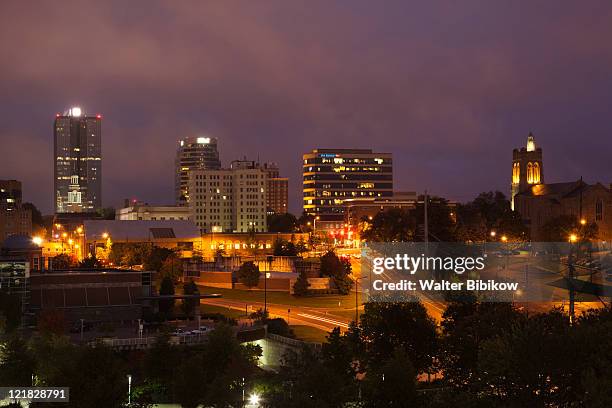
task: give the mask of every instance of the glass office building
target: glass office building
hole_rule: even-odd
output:
[[[54,179],[55,213],[90,213],[102,208],[101,185],[102,170],[101,149],[101,124],[102,118],[101,114],[91,115],[85,114],[79,106],[68,109],[64,114],[57,114],[54,123]]]
[[[344,221],[345,205],[344,201],[348,199],[374,197],[372,198],[393,197],[392,153],[377,153],[369,149],[315,149],[303,155],[303,208],[306,213],[317,217],[317,229],[333,228]]]

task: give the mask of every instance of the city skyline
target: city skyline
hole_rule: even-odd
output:
[[[7,57],[0,70],[0,81],[5,93],[0,134],[4,155],[0,168],[3,178],[22,180],[25,200],[33,202],[45,213],[52,213],[53,198],[52,181],[53,139],[50,124],[54,114],[69,106],[80,106],[88,112],[104,112],[104,156],[103,206],[117,206],[127,197],[160,204],[173,202],[174,176],[173,165],[177,140],[188,136],[217,137],[222,163],[242,157],[278,162],[284,176],[289,177],[290,212],[301,213],[301,155],[315,148],[365,148],[393,152],[396,190],[427,191],[458,201],[468,201],[482,190],[500,190],[509,197],[511,151],[532,131],[545,152],[547,182],[583,179],[589,182],[610,183],[611,124],[605,109],[612,101],[608,92],[612,53],[605,42],[611,31],[612,12],[606,8],[547,5],[528,7],[520,5],[419,5],[418,21],[406,4],[389,4],[384,10],[357,2],[350,8],[334,3],[316,6],[248,5],[244,6],[152,4],[148,18],[136,19],[141,9],[135,5],[114,13],[112,4],[90,4],[90,9],[100,17],[94,22],[80,22],[73,17],[79,8],[58,9],[45,3],[35,8],[16,3],[2,3],[0,37],[14,39],[0,44],[0,49]],[[173,34],[162,38],[155,34],[160,27]],[[66,66],[64,57],[74,53],[74,65]],[[319,28],[316,33],[308,29],[315,20]],[[82,41],[95,46],[78,47]]]

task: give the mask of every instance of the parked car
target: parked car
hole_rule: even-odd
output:
[[[177,328],[172,334],[175,336],[186,336],[190,334],[190,332],[186,332],[185,330],[181,328]]]

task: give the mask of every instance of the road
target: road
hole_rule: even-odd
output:
[[[289,321],[289,325],[301,325],[310,326],[328,332],[336,327],[340,327],[342,331],[348,329],[351,320],[347,318],[334,315],[321,308],[314,308],[283,304],[278,304],[268,303],[267,308],[268,312],[271,317],[279,317]],[[238,300],[219,298],[213,299],[201,299],[201,304],[208,304],[241,311],[248,309],[250,313],[264,308],[264,302],[246,302]]]

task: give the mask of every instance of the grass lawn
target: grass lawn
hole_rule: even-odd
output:
[[[328,333],[322,330],[313,327],[302,325],[294,325],[290,326],[294,333],[297,339],[308,342],[313,342],[322,343],[327,341],[326,337]]]
[[[237,319],[246,317],[244,311],[240,311],[235,309],[229,309],[225,307],[213,305],[205,304],[200,304],[200,313],[204,314],[205,313],[219,313],[227,317]]]
[[[343,310],[349,307],[354,307],[355,303],[355,292],[348,295],[324,295],[308,297],[297,297],[285,292],[277,292],[267,291],[267,302],[275,304],[291,305],[304,307],[323,308],[336,309]],[[200,287],[200,293],[210,293],[221,294],[223,298],[247,302],[264,302],[264,291],[258,290],[254,290],[250,291],[246,290],[231,289],[208,287]],[[362,295],[359,291],[358,301],[361,302]]]

